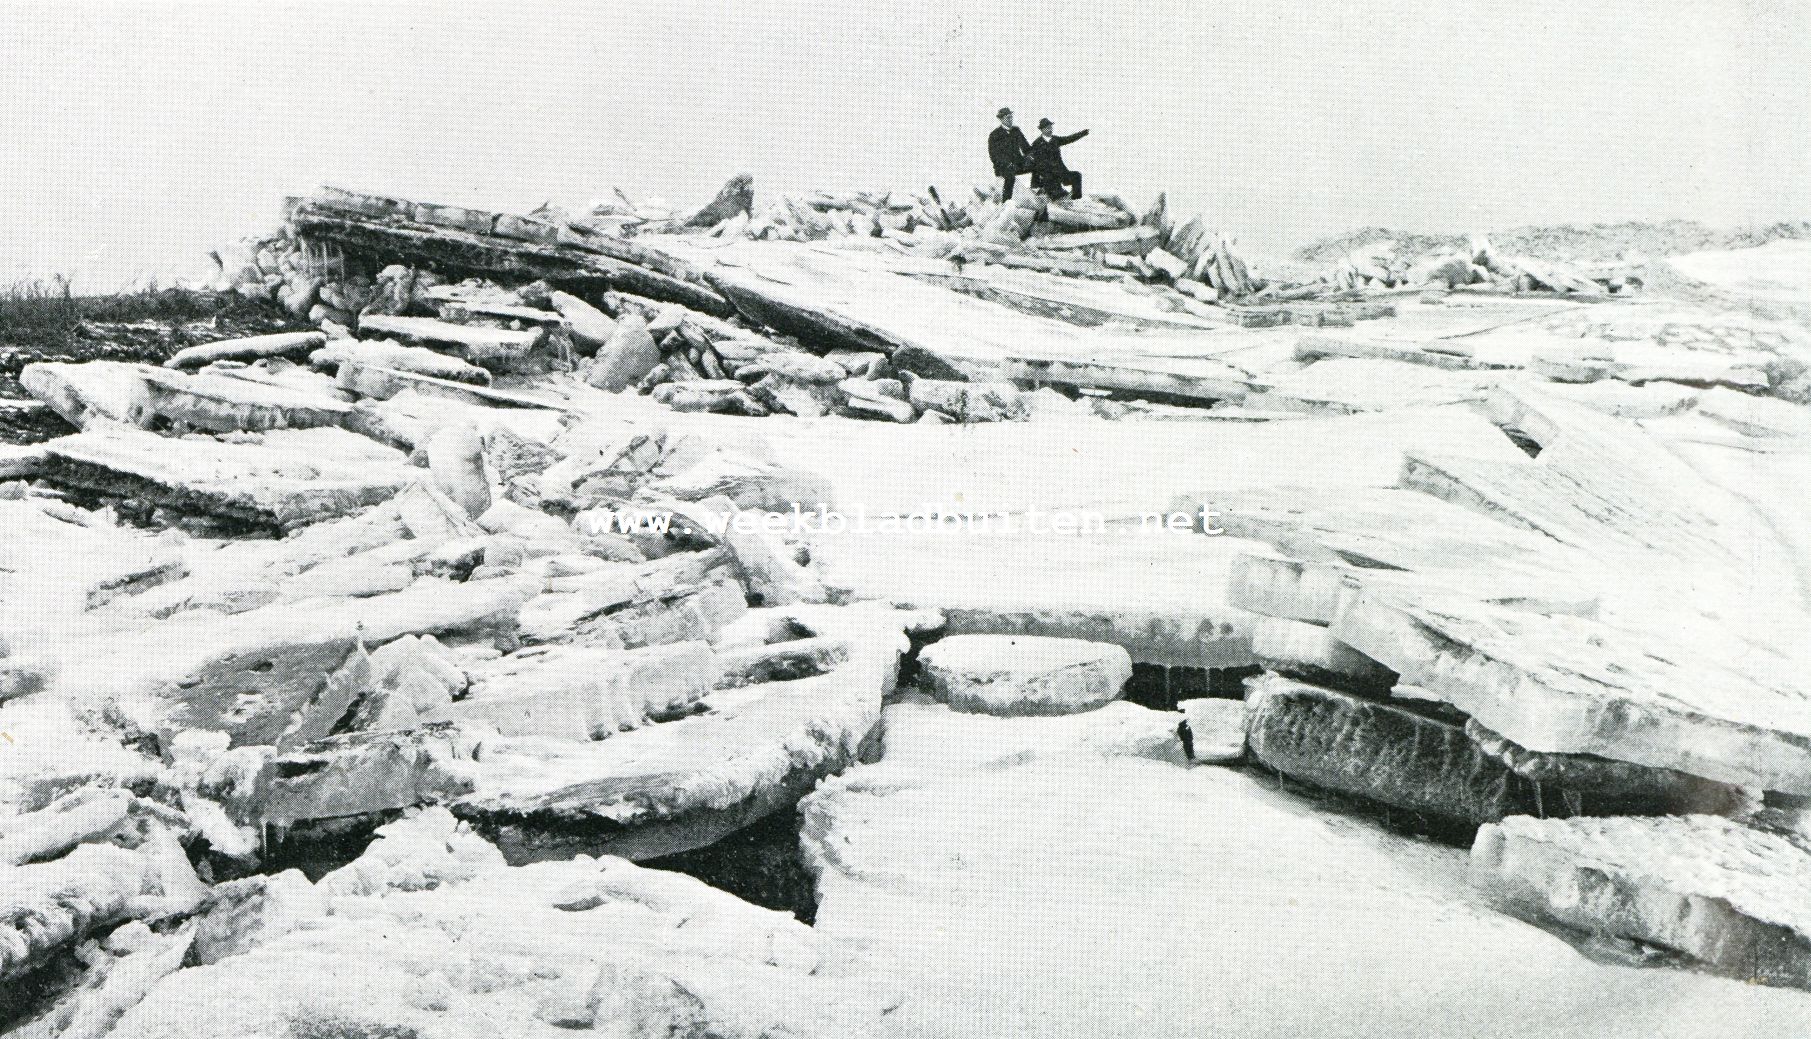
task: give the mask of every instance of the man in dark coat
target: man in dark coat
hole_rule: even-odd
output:
[[[1061,155],[1061,148],[1088,135],[1089,131],[1085,129],[1074,134],[1059,137],[1054,135],[1054,123],[1045,117],[1039,121],[1040,138],[1030,146],[1029,157],[1032,186],[1054,196],[1060,194],[1064,188],[1070,188],[1072,199],[1080,199],[1082,195],[1081,175],[1067,167]]]
[[[1013,125],[1013,112],[1008,108],[1002,107],[997,114],[1000,125],[991,131],[988,141],[988,151],[996,175],[1003,179],[1002,200],[1010,200],[1013,194],[1016,177],[1027,170],[1026,164],[1029,145],[1022,131]]]

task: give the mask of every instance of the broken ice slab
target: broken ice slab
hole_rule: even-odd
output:
[[[82,429],[95,419],[131,424],[146,402],[144,373],[154,369],[134,363],[102,360],[82,363],[42,362],[26,365],[18,377],[25,390],[44,403],[72,425]]]
[[[248,362],[271,357],[285,357],[298,358],[325,343],[327,338],[322,332],[303,331],[230,339],[187,347],[177,351],[164,363],[165,368],[192,369],[203,367],[216,361],[229,360]]]
[[[604,853],[641,860],[698,848],[793,804],[821,778],[853,764],[876,721],[907,643],[904,631],[928,623],[921,614],[868,607],[797,606],[774,612],[793,619],[787,629],[846,642],[849,655],[824,674],[716,690],[697,701],[693,713],[593,742],[539,737],[487,739],[478,763],[476,790],[453,805],[454,813],[472,822],[516,862]]]
[[[1520,430],[1543,447],[1537,459],[1504,464],[1437,451],[1410,450],[1399,485],[1450,501],[1497,521],[1541,533],[1569,545],[1602,555],[1648,554],[1647,565],[1698,568],[1721,581],[1736,575],[1753,580],[1744,564],[1760,551],[1791,551],[1754,505],[1699,473],[1655,431],[1631,422],[1618,420],[1532,386],[1498,386],[1488,395],[1487,405],[1494,422]]]
[[[1604,553],[1637,551],[1701,561],[1722,571],[1738,563],[1732,548],[1722,543],[1710,502],[1680,492],[1702,486],[1716,499],[1726,498],[1695,475],[1681,485],[1663,488],[1667,467],[1617,471],[1610,458],[1601,456],[1586,471],[1562,466],[1549,450],[1538,460],[1516,464],[1414,452],[1405,463],[1401,486],[1490,515],[1501,524],[1549,536],[1565,545]],[[1671,468],[1687,468],[1675,459]]]
[[[471,762],[480,741],[480,733],[443,721],[404,730],[352,733],[328,737],[281,753],[267,762],[257,784],[261,820],[282,825],[302,821],[375,814],[423,804],[444,802],[472,790]]]
[[[1589,579],[1588,560],[1545,537],[1507,525],[1491,517],[1416,491],[1382,487],[1338,488],[1279,487],[1208,496],[1219,513],[1214,522],[1230,535],[1266,542],[1287,556],[1313,563],[1342,564],[1386,580],[1406,572],[1469,584],[1481,598],[1499,598],[1515,586],[1552,586]],[[1514,458],[1502,457],[1477,463],[1512,469],[1517,463]],[[1190,498],[1171,507],[1193,513],[1199,506]]]
[[[261,431],[342,425],[353,410],[352,405],[332,396],[244,379],[206,374],[185,375],[148,369],[143,372],[147,398],[140,424],[150,425],[152,417],[193,429],[216,432]]]
[[[1244,401],[1248,407],[1333,414],[1478,401],[1482,399],[1487,387],[1512,376],[1474,370],[1448,370],[1391,359],[1369,358],[1332,358],[1318,361],[1299,370],[1266,375],[1266,389]]]
[[[520,619],[524,635],[546,642],[580,640],[621,648],[705,638],[746,609],[746,596],[732,574],[731,556],[721,549],[699,552],[681,552],[641,564],[610,562],[581,573],[547,579],[543,592],[525,605]]]
[[[1451,825],[1473,826],[1534,809],[1534,785],[1468,740],[1462,727],[1400,707],[1271,675],[1248,682],[1246,702],[1247,739],[1252,755],[1267,767],[1311,785],[1359,797]]]
[[[1162,232],[1157,228],[1142,226],[1131,226],[1122,228],[1047,235],[1028,240],[1026,244],[1043,250],[1063,250],[1098,249],[1104,252],[1142,256],[1162,244]]]
[[[530,647],[479,666],[467,695],[433,713],[455,720],[485,722],[505,736],[546,736],[579,741],[603,739],[686,715],[713,686],[718,670],[708,644],[696,641],[636,650],[624,650],[585,644]]]
[[[1273,672],[1313,684],[1362,694],[1387,695],[1398,679],[1396,673],[1340,641],[1324,626],[1268,616],[1258,618],[1252,627],[1252,653],[1256,663]]]
[[[27,1022],[15,1022],[11,1034],[20,1039],[99,1039],[112,1034],[117,1017],[136,1004],[156,981],[183,967],[194,939],[194,928],[184,925],[160,933],[152,930],[141,921],[132,921],[112,931],[97,943],[83,949],[90,967],[80,986],[62,995],[49,1009]]]
[[[358,597],[399,590],[419,576],[465,577],[483,548],[482,531],[465,519],[452,502],[422,482],[405,488],[389,501],[359,513],[312,524],[283,539],[235,539],[205,550],[176,551],[180,546],[152,544],[160,549],[137,561],[129,558],[89,587],[89,607],[101,605],[118,621],[130,615],[136,624],[199,609],[234,614],[276,602],[319,597]]]
[[[1053,201],[1046,207],[1045,218],[1048,222],[1066,227],[1093,230],[1114,230],[1128,227],[1137,222],[1137,216],[1116,207],[1090,199]]]
[[[537,356],[546,337],[545,330],[538,328],[516,330],[456,324],[431,318],[373,314],[361,321],[360,332],[368,336],[388,336],[403,342],[447,353],[468,363],[495,372],[531,371],[545,369],[543,359]]]
[[[398,370],[471,385],[489,386],[492,376],[488,370],[453,356],[423,347],[404,346],[390,341],[340,339],[315,352],[309,362],[316,368],[336,370],[342,365],[350,363]]]
[[[132,727],[167,735],[187,728],[228,732],[234,745],[275,744],[291,728],[325,711],[328,726],[345,713],[348,703],[325,696],[329,678],[359,642],[374,646],[405,634],[479,630],[513,625],[515,611],[534,591],[533,579],[515,577],[460,583],[423,579],[401,592],[350,599],[322,599],[274,605],[226,616],[196,610],[140,631],[72,641],[57,686],[82,704],[106,704]]]
[[[952,635],[921,650],[919,662],[929,692],[958,711],[1008,716],[1069,714],[1093,710],[1120,697],[1133,669],[1128,651],[1117,645],[1073,639],[1018,635]]]
[[[605,852],[640,860],[702,847],[793,803],[820,778],[849,765],[878,714],[883,691],[876,677],[845,668],[824,675],[715,692],[698,701],[706,712],[589,742],[531,737],[487,739],[477,773],[477,789],[453,808],[492,837],[514,862]]]
[[[1243,400],[1254,386],[1243,372],[1230,366],[1199,358],[1176,361],[1154,358],[1130,359],[1108,363],[1080,360],[1009,356],[995,362],[979,361],[961,365],[976,377],[1043,384],[1047,383],[1097,389],[1121,390],[1194,399],[1200,401]]]
[[[1687,648],[1662,644],[1654,636],[1580,617],[1538,614],[1449,597],[1428,597],[1418,602],[1383,592],[1361,594],[1331,625],[1332,635],[1522,746],[1535,751],[1585,754],[1683,772],[1720,782],[1811,795],[1811,693],[1795,685],[1771,683],[1739,673]]]
[[[310,921],[329,916],[328,893],[309,882],[299,869],[291,869],[272,874],[256,874],[212,886],[209,905],[197,918],[194,953],[195,965],[213,964],[247,952]]]
[[[666,594],[643,598],[587,620],[575,626],[580,639],[631,649],[715,637],[717,632],[743,614],[748,606],[746,589],[732,573],[718,571],[694,587],[682,588]]]
[[[652,298],[677,302],[707,313],[726,317],[732,310],[730,304],[683,263],[655,249],[606,235],[559,229],[556,243],[522,240],[504,235],[500,220],[493,218],[496,234],[487,233],[482,221],[470,228],[411,223],[401,209],[384,218],[349,212],[331,199],[306,199],[292,211],[289,223],[293,232],[314,240],[332,242],[349,253],[423,265],[458,274],[501,275],[529,280],[543,278],[563,282],[597,282]]]
[[[1072,285],[1035,291],[1014,281],[1005,289],[993,279],[963,278],[982,295],[950,290],[939,278],[948,278],[948,266],[880,257],[827,264],[808,250],[771,243],[744,242],[698,254],[712,279],[747,315],[818,350],[869,351],[904,357],[907,351],[934,359],[937,369],[918,372],[933,377],[1017,378],[1178,394],[1211,399],[1242,396],[1250,387],[1244,372],[1210,356],[1217,343],[1202,344],[1210,324],[1185,314],[1159,313],[1141,298],[1115,292],[1090,292]]]
[[[1757,396],[1721,387],[1716,387],[1697,395],[1688,405],[1699,414],[1748,436],[1781,440],[1788,438],[1811,438],[1811,409],[1773,397]]]
[[[336,375],[336,383],[340,388],[368,398],[384,401],[412,391],[419,396],[436,400],[450,400],[463,405],[491,406],[499,408],[533,408],[556,409],[562,406],[558,398],[534,392],[501,389],[367,363],[361,360],[348,360],[340,362]],[[387,443],[396,440],[367,408],[368,402],[362,402],[346,427]]]
[[[764,325],[821,348],[879,352],[890,356],[897,349],[911,345],[908,341],[877,324],[814,305],[812,296],[785,282],[772,283],[756,274],[729,268],[711,272],[712,285],[739,310]]]
[[[83,787],[63,796],[41,810],[14,816],[0,816],[0,869],[57,857],[82,843],[103,841],[125,825],[133,797],[126,792],[95,787]]]
[[[339,727],[350,732],[413,728],[467,689],[471,679],[453,656],[433,635],[404,636],[369,654],[364,690]]]
[[[107,426],[47,442],[45,478],[57,483],[121,498],[136,498],[180,512],[215,516],[270,528],[291,529],[381,502],[411,482],[416,474],[400,453],[359,435],[337,429],[275,430],[220,439],[197,436],[170,438],[126,427]]]
[[[163,894],[163,879],[152,855],[107,844],[84,844],[59,860],[20,866],[0,866],[0,981],[10,980],[28,972],[95,931],[130,918],[146,897]]]
[[[1475,718],[1465,721],[1465,734],[1487,753],[1504,762],[1512,770],[1538,784],[1565,792],[1567,815],[1729,814],[1747,806],[1749,796],[1739,788],[1668,769],[1660,769],[1587,755],[1543,753],[1528,750],[1481,725]]]
[[[1452,594],[1516,605],[1546,613],[1594,616],[1599,606],[1598,595],[1566,573],[1454,567],[1435,571],[1397,571],[1354,566],[1341,562],[1310,562],[1250,551],[1233,561],[1228,596],[1231,605],[1265,616],[1328,626],[1364,589],[1400,590],[1413,594]]]
[[[1210,310],[1205,315],[1158,304],[1164,297],[1127,293],[1118,285],[1105,286],[1026,271],[967,267],[961,274],[912,272],[915,280],[998,305],[1024,315],[1102,331],[1197,332],[1225,329],[1227,318]],[[1088,359],[1078,356],[1070,359],[1080,361]]]
[[[1066,536],[1054,543],[1061,565],[1051,568],[1052,538],[1022,533],[825,534],[812,537],[812,571],[829,587],[852,598],[873,599],[943,611],[950,633],[1049,636],[1111,643],[1124,647],[1135,662],[1212,668],[1251,664],[1251,614],[1226,602],[1227,575],[1232,561],[1251,544],[1237,539],[1194,536],[1182,532],[1145,536],[1116,533]]]
[[[1804,894],[1811,885],[1811,852],[1784,838],[1715,815],[1506,820],[1480,829],[1472,849],[1470,880],[1515,913],[1590,935],[1635,942],[1685,956],[1718,973],[1761,984],[1811,988],[1811,916]]]
[[[1612,380],[1634,384],[1662,380],[1696,386],[1717,386],[1764,392],[1770,385],[1769,371],[1776,355],[1759,350],[1696,350],[1677,344],[1620,342],[1606,344],[1601,341],[1562,339],[1540,345],[1529,360],[1528,369],[1559,383],[1582,383]]]
[[[0,444],[0,483],[17,480],[34,478],[42,468],[44,454],[43,448],[36,446],[20,446]]]
[[[849,659],[850,645],[845,639],[812,637],[759,645],[726,649],[715,658],[716,675],[713,687],[721,689],[803,678],[828,673]]]
[[[1439,341],[1423,343],[1330,338],[1323,336],[1305,336],[1297,343],[1296,356],[1299,360],[1313,361],[1325,358],[1344,358],[1389,360],[1455,370],[1480,369],[1503,369],[1520,367],[1523,359],[1487,353],[1482,357],[1475,355],[1471,344],[1463,341]]]

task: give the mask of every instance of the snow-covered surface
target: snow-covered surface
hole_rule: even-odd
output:
[[[327,914],[286,920],[287,931],[267,929],[248,952],[171,974],[121,1020],[119,1037],[418,1036],[428,1039],[569,1035],[578,1027],[602,1035],[843,1036],[873,1034],[885,1023],[883,1013],[902,998],[891,985],[837,946],[785,914],[756,908],[689,877],[643,869],[608,856],[509,868],[484,841],[458,828],[443,809],[390,825],[362,858],[315,885]]]
[[[1386,359],[1334,358],[1270,379],[1268,392],[1247,402],[1251,407],[1264,407],[1369,411],[1466,402],[1482,399],[1485,389],[1516,374],[1474,370],[1453,371]]]
[[[1174,716],[1120,703],[1090,714],[1051,719],[997,719],[955,714],[940,706],[897,705],[885,712],[886,758],[828,783],[805,803],[808,849],[821,873],[818,931],[856,945],[916,996],[893,1014],[908,1033],[1074,1036],[1216,1035],[1269,1036],[1489,1035],[1694,1036],[1711,1020],[1728,1034],[1791,1035],[1803,1025],[1804,995],[1689,974],[1598,965],[1552,935],[1493,911],[1467,884],[1465,852],[1386,834],[1369,822],[1328,813],[1278,788],[1274,779],[1211,767],[1179,768]]]
[[[1666,262],[1689,277],[1735,295],[1768,302],[1811,303],[1811,242],[1800,240],[1777,240],[1754,248],[1700,252],[1669,258]]]
[[[1407,408],[1383,414],[1283,423],[1197,421],[1131,422],[1082,417],[1041,422],[906,427],[834,417],[772,421],[711,414],[672,413],[643,397],[574,391],[570,405],[585,414],[590,433],[611,430],[686,434],[824,476],[833,492],[832,507],[852,516],[906,515],[930,507],[947,511],[1023,513],[1032,508],[1100,511],[1112,519],[1165,509],[1180,495],[1261,486],[1391,486],[1407,452],[1426,449],[1504,461],[1523,456],[1503,434],[1468,406]]]

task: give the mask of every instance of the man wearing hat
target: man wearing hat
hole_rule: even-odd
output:
[[[1026,172],[1026,162],[1029,146],[1023,132],[1013,125],[1013,114],[1010,108],[1003,107],[996,113],[1000,125],[991,131],[988,141],[989,154],[995,173],[1003,179],[1002,200],[1011,200],[1017,175]]]
[[[1061,155],[1061,147],[1085,137],[1090,132],[1085,129],[1074,134],[1058,137],[1054,135],[1054,124],[1048,117],[1039,121],[1040,138],[1029,148],[1029,162],[1033,187],[1044,191],[1054,197],[1066,187],[1071,190],[1073,200],[1082,198],[1081,175],[1067,167]]]

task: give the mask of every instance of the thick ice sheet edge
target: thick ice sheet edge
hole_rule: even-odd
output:
[[[212,515],[280,529],[293,529],[381,502],[412,482],[416,473],[399,452],[340,429],[286,429],[222,440],[196,436],[168,438],[124,426],[104,425],[46,443],[44,468],[48,479],[101,493],[144,498],[178,511]]]
[[[1794,687],[1769,684],[1663,645],[1650,636],[1593,619],[1595,603],[1554,601],[1535,584],[1450,580],[1437,573],[1430,577],[1252,555],[1235,567],[1231,601],[1258,614],[1326,627],[1326,639],[1306,646],[1347,647],[1529,750],[1594,756],[1693,775],[1723,783],[1795,793],[1811,792],[1811,701]],[[1299,648],[1273,645],[1271,664],[1313,666],[1319,661]]]
[[[1403,682],[1422,687],[1529,750],[1591,755],[1682,772],[1721,782],[1797,794],[1811,794],[1811,702],[1790,690],[1769,690],[1735,673],[1697,663],[1675,664],[1637,635],[1579,618],[1542,616],[1456,600],[1420,607],[1390,596],[1364,594],[1332,624],[1332,635],[1399,673]]]
[[[1661,433],[1522,387],[1491,391],[1490,412],[1545,445],[1538,458],[1507,462],[1448,459],[1444,472],[1466,474],[1464,480],[1431,481],[1426,461],[1411,452],[1399,489],[1359,494],[1344,500],[1312,491],[1272,491],[1229,503],[1228,527],[1291,558],[1248,556],[1234,566],[1230,602],[1263,615],[1330,626],[1327,637],[1364,655],[1530,751],[1599,756],[1741,786],[1803,793],[1811,783],[1811,691],[1769,634],[1791,630],[1780,619],[1804,616],[1792,584],[1796,566],[1758,568],[1742,562],[1758,552],[1790,561],[1796,554],[1755,505],[1707,482],[1678,456]],[[1771,610],[1749,605],[1759,595]]]
[[[1805,912],[1803,894],[1811,877],[1811,855],[1802,843],[1719,817],[1698,815],[1641,819],[1618,818],[1557,820],[1519,817],[1481,828],[1471,853],[1471,882],[1501,902],[1508,911],[1583,934],[1622,941],[1689,958],[1714,971],[1754,983],[1811,989],[1811,915]]]

